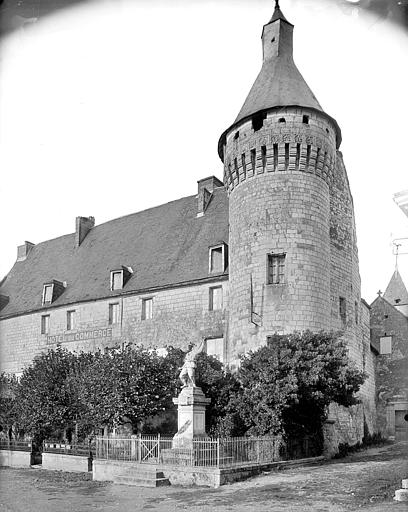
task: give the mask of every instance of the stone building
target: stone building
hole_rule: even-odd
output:
[[[397,266],[383,295],[380,291],[378,296],[371,306],[370,324],[372,342],[378,352],[376,368],[376,380],[378,429],[388,437],[408,440],[408,292]],[[404,214],[408,217],[408,190],[394,194],[394,200]]]
[[[1,370],[18,373],[39,352],[59,344],[74,350],[94,350],[120,346],[128,342],[160,347],[171,344],[184,347],[205,337],[207,351],[233,367],[237,366],[240,354],[261,347],[274,332],[286,333],[296,330],[341,330],[348,344],[351,358],[370,375],[361,392],[362,404],[349,409],[332,406],[330,422],[338,427],[335,434],[328,429],[328,436],[336,436],[335,442],[356,442],[362,438],[364,419],[372,432],[375,426],[373,365],[374,357],[370,347],[368,307],[361,301],[357,248],[352,197],[341,152],[341,130],[334,118],[325,112],[293,62],[293,25],[287,21],[276,2],[274,14],[262,31],[263,62],[260,72],[236,119],[219,138],[218,152],[224,166],[224,182],[212,177],[198,181],[198,194],[95,226],[93,218],[77,217],[75,233],[35,245],[28,242],[18,248],[17,261],[1,285],[0,340]]]
[[[394,437],[398,440],[404,439],[408,441],[408,306],[408,293],[399,273],[396,269],[384,294],[380,293],[371,306],[371,314],[370,319],[372,342],[378,352],[376,368],[376,380],[378,427],[381,432],[388,437]]]

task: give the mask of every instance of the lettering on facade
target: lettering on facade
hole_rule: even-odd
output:
[[[81,331],[74,333],[66,333],[55,335],[51,335],[47,336],[47,344],[61,343],[79,341],[83,341],[92,339],[105,338],[112,338],[112,328],[105,328],[103,329],[98,329],[86,331]]]

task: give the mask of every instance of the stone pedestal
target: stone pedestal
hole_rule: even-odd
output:
[[[201,388],[196,386],[189,386],[182,389],[178,397],[172,400],[178,407],[178,430],[173,439],[173,448],[187,448],[192,447],[192,442],[193,438],[202,437],[207,437],[205,430],[205,411],[206,407],[212,399],[206,398]]]

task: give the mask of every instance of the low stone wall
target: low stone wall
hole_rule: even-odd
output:
[[[171,485],[190,486],[194,485],[212,487],[216,488],[222,485],[246,479],[268,470],[280,470],[291,467],[311,465],[316,464],[325,460],[323,456],[289,461],[284,461],[269,463],[248,465],[240,467],[222,468],[194,467],[171,465],[154,465],[154,467],[163,472],[164,476],[169,479]],[[105,460],[93,460],[93,480],[100,481],[113,481],[115,477],[124,475],[130,467],[140,464],[132,462]]]
[[[27,451],[2,450],[0,451],[0,466],[4,466],[20,468],[26,468],[30,467],[31,463],[31,452]]]
[[[42,457],[42,468],[49,470],[59,470],[69,472],[85,472],[92,471],[92,460],[87,457],[83,456],[68,455],[48,452],[43,452]]]

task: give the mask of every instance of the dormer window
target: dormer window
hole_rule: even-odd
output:
[[[120,271],[112,271],[111,274],[111,289],[112,291],[119,290],[123,288],[123,270],[118,270]]]
[[[116,270],[112,270],[110,274],[110,290],[112,291],[121,290],[129,279],[133,271],[131,267],[123,267]]]
[[[52,284],[48,285],[44,285],[43,296],[43,304],[50,304],[52,303],[53,289],[54,285]]]
[[[209,273],[217,273],[224,272],[227,267],[228,261],[227,248],[227,244],[223,243],[222,244],[215,246],[209,248]]]
[[[43,288],[42,299],[42,305],[49,305],[53,303],[63,292],[66,286],[65,282],[63,283],[56,280],[44,284]]]

